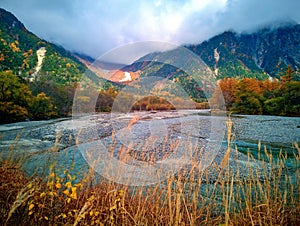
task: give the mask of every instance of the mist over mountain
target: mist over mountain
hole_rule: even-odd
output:
[[[204,42],[198,45],[189,45],[187,47],[197,54],[212,68],[219,69],[218,74],[219,77],[247,77],[248,72],[256,72],[258,77],[264,78],[263,74],[267,73],[269,76],[279,78],[286,69],[288,65],[291,65],[292,69],[299,72],[300,64],[300,24],[282,22],[277,25],[274,24],[270,27],[266,27],[250,34],[246,33],[239,34],[233,31],[227,31]],[[219,59],[217,63],[215,58],[214,53],[218,55]],[[297,75],[297,79],[299,79],[299,73],[296,73]]]
[[[300,25],[290,21],[281,21],[281,22],[269,24],[252,33],[238,33],[234,31],[227,31],[199,44],[188,44],[184,46],[199,56],[215,73],[217,79],[228,77],[244,78],[244,77],[261,79],[262,80],[272,77],[277,79],[284,74],[289,64],[295,72],[295,80],[299,80],[300,56]],[[126,69],[146,71],[145,67],[149,68],[150,61],[157,61],[161,53],[151,53],[141,58],[131,65]],[[172,50],[167,53],[172,56],[173,52]],[[164,73],[169,73],[164,70]]]
[[[291,20],[282,20],[267,24],[262,24],[259,29],[250,33],[238,33],[234,31],[227,31],[199,44],[188,44],[184,46],[189,49],[199,56],[215,73],[217,78],[232,77],[242,78],[249,77],[264,79],[271,77],[279,78],[285,70],[287,65],[291,65],[292,69],[295,70],[295,79],[299,81],[300,53],[300,25]],[[80,54],[73,54],[61,47],[52,44],[40,39],[35,35],[27,30],[23,24],[12,14],[3,9],[0,10],[1,26],[1,36],[3,41],[0,43],[2,51],[1,64],[0,66],[2,70],[12,69],[15,73],[33,74],[37,62],[37,58],[36,54],[26,54],[30,49],[36,51],[42,47],[46,47],[45,61],[50,60],[56,54],[60,55],[61,59],[65,58],[71,60],[78,70],[76,74],[82,73],[86,68],[87,64],[95,61],[91,57]],[[136,71],[139,70],[144,71],[143,67],[150,65],[141,63],[145,57],[143,57],[124,69]],[[108,69],[113,69],[121,66],[102,62],[101,67]],[[52,68],[47,68],[47,64],[43,64],[41,70],[47,73],[51,73]],[[159,53],[152,53],[145,58],[154,60]],[[14,41],[18,42],[17,49],[13,50],[10,46]],[[81,58],[85,61],[86,65],[78,60],[77,58]],[[168,73],[166,69],[162,72]],[[168,52],[172,55],[172,50]],[[61,67],[65,67],[56,62]],[[3,42],[7,39],[6,44]]]

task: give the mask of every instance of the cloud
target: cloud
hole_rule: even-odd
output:
[[[83,0],[28,0],[24,1],[14,0],[0,0],[1,6],[15,14],[26,26],[30,30],[42,38],[61,45],[68,49],[97,57],[116,47],[136,42],[147,41],[153,41],[168,42],[176,44],[191,43],[198,43],[228,29],[233,29],[240,32],[252,30],[268,22],[290,18],[300,23],[300,15],[298,11],[300,7],[300,1],[294,0],[200,0],[167,1],[163,0],[138,1],[126,0]]]
[[[300,6],[300,1],[296,0],[275,0],[277,1],[269,0],[231,0],[228,2],[227,9],[223,13],[219,15],[219,20],[216,25],[217,27],[232,28],[235,30],[240,32],[250,30],[254,30],[258,27],[264,26],[269,23],[282,21],[285,20],[293,20],[298,23],[300,23],[300,16],[299,12]]]

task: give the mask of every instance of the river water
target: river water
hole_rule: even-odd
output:
[[[100,175],[120,183],[130,183],[131,185],[152,184],[164,179],[168,176],[185,167],[198,164],[202,170],[213,164],[219,165],[224,157],[228,146],[227,135],[228,117],[212,116],[208,110],[184,110],[169,112],[135,112],[124,114],[116,113],[89,115],[44,121],[30,122],[23,122],[0,125],[0,144],[1,158],[13,158],[21,161],[23,169],[30,175],[34,174],[41,176],[47,174],[51,164],[55,164],[55,168],[58,173],[62,173],[65,168],[78,175],[78,180],[89,171],[91,167]],[[300,143],[300,118],[294,117],[262,116],[232,115],[230,118],[232,122],[231,136],[231,148],[230,161],[247,162],[246,152],[250,151],[254,157],[258,158],[258,152],[264,157],[264,150],[272,151],[275,157],[282,151],[287,153],[288,158],[292,160],[294,153],[298,152],[294,143]],[[122,175],[115,175],[118,170]]]

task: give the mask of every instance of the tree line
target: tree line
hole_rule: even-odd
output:
[[[220,97],[220,91],[224,98],[226,109],[235,113],[242,114],[265,114],[270,115],[293,116],[300,116],[300,82],[292,80],[294,72],[289,65],[286,70],[279,80],[275,79],[270,79],[262,81],[251,78],[245,78],[238,80],[235,78],[226,78],[219,81],[220,90],[215,91],[212,98],[212,103],[216,103],[218,98]]]
[[[0,74],[0,123],[8,123],[26,120],[38,120],[69,116],[72,111],[74,95],[79,83],[73,82],[69,84],[58,84],[51,80],[50,77],[44,76],[33,82],[27,82],[21,77],[14,75],[12,71],[2,71]],[[240,80],[233,78],[226,78],[219,81],[219,85],[220,89],[215,91],[212,96],[210,107],[207,102],[195,103],[195,108],[214,108],[218,98],[222,95],[225,101],[225,106],[221,106],[232,112],[240,114],[263,114],[289,116],[300,116],[300,81],[293,81],[293,71],[289,65],[284,75],[278,80],[275,79],[262,81],[251,78],[244,78]],[[77,96],[79,105],[78,107],[98,112],[111,112],[115,101],[118,101],[119,109],[123,102],[128,104],[133,97],[123,94],[119,95],[120,91],[112,86],[97,92],[96,87],[84,90]],[[179,97],[172,96],[172,93],[165,93],[164,96],[159,96],[151,95],[139,99],[131,106],[130,110],[174,110],[179,106],[184,109],[190,107],[190,105],[186,105],[185,100]],[[90,96],[97,97],[96,102],[90,100]],[[124,110],[128,110],[127,106]]]

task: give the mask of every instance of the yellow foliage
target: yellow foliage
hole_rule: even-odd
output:
[[[72,183],[69,181],[65,183],[65,185],[67,188],[71,188],[72,187]]]
[[[122,198],[124,194],[124,190],[120,190],[118,191],[118,195],[121,199]]]
[[[87,199],[89,200],[87,201],[91,201],[95,199],[95,196],[93,195]]]
[[[63,194],[68,195],[70,194],[68,189],[67,189],[63,191]]]
[[[43,192],[40,194],[40,198],[42,198],[46,196],[46,194],[47,193]]]
[[[75,187],[73,187],[71,188],[72,192],[70,196],[71,198],[76,199],[77,199],[77,188]]]
[[[7,44],[7,42],[2,38],[0,39],[4,46],[8,45]]]
[[[81,190],[83,187],[82,183],[78,183],[73,186],[80,188]]]
[[[76,176],[73,176],[73,177],[69,174],[67,175],[68,177],[71,181],[76,179]]]
[[[28,209],[29,211],[33,209],[35,205],[33,204],[34,203],[30,204]]]
[[[27,59],[23,59],[22,69],[29,68],[29,63],[28,65]]]
[[[32,188],[32,183],[30,183],[26,186],[30,189]]]
[[[56,183],[55,187],[58,189],[62,188],[61,187],[61,184],[60,183]]]
[[[114,206],[110,207],[109,211],[110,210],[111,211],[117,208],[115,204]]]
[[[48,187],[52,188],[54,184],[54,182],[53,181],[49,181],[47,184]]]

